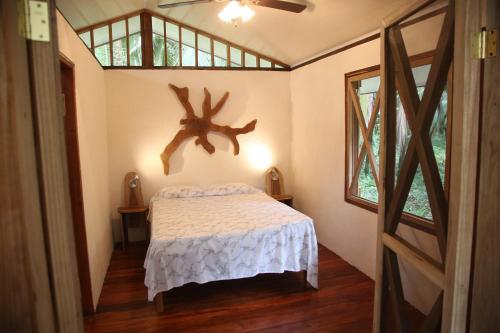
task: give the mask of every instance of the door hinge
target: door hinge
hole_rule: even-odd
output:
[[[19,24],[20,33],[26,38],[35,41],[39,41],[50,42],[50,31],[49,18],[48,3],[44,1],[28,0],[18,0]]]
[[[475,33],[473,37],[472,44],[473,57],[477,59],[484,59],[496,56],[497,50],[497,29],[491,30],[482,30],[481,32]]]

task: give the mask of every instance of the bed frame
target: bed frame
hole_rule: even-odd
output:
[[[165,295],[163,295],[167,292],[160,292],[154,297],[154,301],[155,307],[157,313],[163,313],[165,310],[164,301]],[[307,271],[302,271],[303,277],[304,289],[308,289],[312,287],[311,286],[307,281]]]

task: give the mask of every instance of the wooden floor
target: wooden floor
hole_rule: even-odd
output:
[[[131,244],[127,252],[115,249],[103,287],[96,314],[85,320],[87,332],[298,332],[371,332],[374,284],[369,278],[324,247],[319,247],[319,290],[304,289],[302,273],[269,274],[261,275],[254,278],[207,283],[202,285],[191,284],[166,292],[165,314],[156,314],[153,303],[147,302],[147,290],[144,285],[144,274],[143,263],[147,246],[143,243]]]

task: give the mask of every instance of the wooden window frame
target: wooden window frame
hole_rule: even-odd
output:
[[[93,30],[105,26],[109,26],[109,31],[111,36],[111,25],[116,22],[123,20],[126,22],[127,58],[127,66],[114,66],[113,61],[113,53],[111,52],[111,66],[101,66],[105,69],[184,69],[211,70],[243,70],[282,71],[290,71],[290,66],[278,60],[255,51],[233,43],[227,40],[191,26],[146,9],[142,9],[105,21],[101,22],[76,30],[77,35],[90,31],[91,39],[91,48],[89,49],[95,58],[95,47],[93,41]],[[165,33],[165,66],[154,66],[153,59],[152,27],[151,23],[153,17],[164,21],[164,26],[168,23],[174,24],[179,27],[179,35],[181,35],[182,28],[195,32],[195,66],[183,66],[182,61],[182,38],[179,36],[179,66],[168,66],[166,46],[166,30]],[[142,66],[130,66],[128,22],[129,17],[140,16],[141,24]],[[197,35],[199,34],[208,37],[212,46],[211,50],[212,66],[198,66],[198,58]],[[214,61],[214,40],[227,45],[227,66],[215,66]],[[230,47],[240,49],[242,58],[241,67],[232,67],[230,59]],[[246,52],[256,57],[256,67],[245,67],[244,56]],[[271,67],[267,68],[260,68],[260,61],[261,58],[271,62]],[[113,41],[110,37],[110,46],[112,48]]]
[[[128,20],[132,17],[139,16],[141,24],[141,47],[143,48],[142,57],[142,62],[144,66],[146,55],[144,45],[144,38],[145,34],[142,28],[144,25],[142,16],[143,10],[140,11],[135,11],[112,19],[79,29],[75,30],[78,36],[86,32],[89,32],[91,40],[91,46],[92,47],[88,48],[94,57],[103,68],[114,68],[118,69],[133,68],[143,67],[141,66],[130,66],[130,55],[129,36],[130,38],[129,29],[129,25]],[[113,42],[116,42],[112,37],[112,25],[120,21],[124,21],[125,25],[126,32],[124,37],[126,41],[126,49],[127,47],[126,58],[127,56],[126,66],[115,66],[113,58]],[[104,27],[104,25],[108,27],[110,51],[110,66],[103,66],[97,58],[95,54],[95,45],[93,32],[97,29]],[[107,43],[100,45],[99,46],[107,44]]]
[[[353,132],[359,133],[360,128],[354,112],[351,108],[352,104],[349,89],[350,82],[357,81],[373,77],[380,76],[380,66],[376,65],[351,72],[345,74],[345,166],[344,199],[346,202],[378,214],[378,204],[351,193],[350,189],[352,172],[357,161],[358,152],[353,150],[358,148],[357,142],[353,142],[353,138],[359,136],[359,134],[354,136]],[[452,70],[449,71],[447,84],[448,89],[446,148],[446,156],[444,182],[444,186],[446,197],[449,197],[449,182],[451,166],[451,148],[453,107],[452,103],[453,99],[453,83]],[[401,222],[428,233],[434,233],[433,221],[410,213],[403,212]],[[412,56],[410,60],[412,68],[432,63],[434,51],[430,51]],[[379,192],[380,187],[377,186]],[[377,171],[379,167],[377,164]]]

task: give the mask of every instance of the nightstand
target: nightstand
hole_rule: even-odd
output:
[[[292,195],[280,194],[278,195],[271,195],[274,199],[283,203],[291,207],[293,207],[293,197]]]
[[[146,241],[149,239],[149,228],[147,224],[147,219],[148,207],[141,206],[139,207],[122,207],[118,208],[118,212],[121,214],[122,230],[122,234],[123,238],[122,243],[122,249],[125,251],[128,245],[128,229],[130,221],[134,218],[139,220],[144,221]]]

